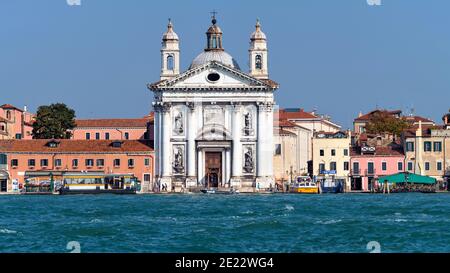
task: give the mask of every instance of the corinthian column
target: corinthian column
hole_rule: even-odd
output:
[[[161,162],[161,171],[163,177],[170,177],[172,172],[172,168],[170,160],[171,156],[170,145],[170,130],[171,126],[170,113],[170,105],[166,103],[162,105],[161,110],[162,120],[161,127],[161,145],[160,149],[162,153]]]
[[[257,177],[261,177],[265,176],[264,164],[264,160],[268,160],[265,157],[265,152],[266,138],[268,133],[266,130],[266,125],[267,121],[266,116],[266,112],[265,114],[266,109],[264,104],[258,104],[258,111],[257,134],[257,152],[256,156],[257,170]]]
[[[188,115],[187,128],[188,132],[187,151],[187,166],[188,170],[187,174],[189,179],[196,179],[196,146],[195,142],[197,129],[197,117],[194,103],[188,103]]]
[[[160,119],[160,107],[154,103],[154,131],[154,140],[155,160],[155,168],[154,172],[156,177],[159,178],[161,174],[160,169],[160,160],[161,156],[160,141],[160,134],[159,130],[161,129],[160,123],[159,125]]]
[[[261,183],[260,187],[268,187],[273,181],[273,103],[259,103],[258,106],[258,119],[257,160],[257,175],[258,177],[257,182]]]
[[[242,175],[242,146],[240,142],[241,132],[241,110],[242,106],[238,104],[234,104],[232,107],[232,179],[239,179]]]

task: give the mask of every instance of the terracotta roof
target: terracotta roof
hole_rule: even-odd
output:
[[[153,141],[131,140],[121,140],[122,144],[120,148],[111,146],[114,140],[53,140],[60,143],[56,148],[50,148],[47,144],[52,141],[47,139],[34,139],[32,140],[0,140],[0,152],[22,152],[45,153],[67,153],[71,152],[84,153],[115,153],[138,152],[153,152]]]
[[[139,127],[147,128],[148,121],[149,123],[151,118],[147,117],[145,118],[123,119],[76,119],[76,127],[80,127],[84,128],[86,127],[105,128],[134,128]]]
[[[302,109],[280,109],[278,112],[279,118],[280,120],[285,119],[317,119],[318,117],[312,113],[306,112]]]
[[[10,104],[4,104],[0,106],[0,108],[7,109],[12,109],[17,110],[23,112],[23,110],[16,107]]]
[[[339,131],[335,132],[323,131],[317,131],[316,130],[315,135],[321,134],[328,135],[334,135],[340,133],[344,134],[344,135],[348,136],[348,135],[347,131]]]
[[[276,128],[274,130],[274,134],[279,135],[289,135],[296,136],[296,134],[290,131]]]
[[[379,112],[387,112],[392,115],[399,115],[403,112],[400,110],[374,110],[368,113],[358,117],[353,120],[356,121],[369,121],[371,116],[376,113]]]
[[[361,148],[360,146],[352,147],[351,152],[351,156],[363,156],[367,157],[380,156],[404,156],[403,148],[402,145],[401,145],[393,143],[392,144],[385,146],[375,146],[375,153],[373,154],[361,154]]]
[[[431,130],[434,129],[444,129],[444,126],[440,125],[422,125],[422,136],[428,137],[431,136]],[[403,131],[403,136],[408,137],[415,137],[416,135],[416,133],[419,127],[418,125],[415,125]]]
[[[148,119],[150,123],[154,123],[154,117],[155,119],[154,111],[151,111],[148,115],[143,117],[144,119]]]
[[[430,119],[424,117],[418,116],[406,116],[405,119],[410,122],[417,123],[420,121],[424,123],[433,123],[434,125],[434,121]]]
[[[284,120],[274,120],[274,126],[277,127],[275,126],[282,127],[295,127],[299,125],[297,125],[293,122],[283,119]]]

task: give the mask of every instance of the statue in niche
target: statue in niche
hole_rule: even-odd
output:
[[[175,117],[174,131],[178,134],[182,134],[184,130],[183,127],[183,117],[181,112],[178,112],[178,113]]]
[[[248,113],[244,114],[244,135],[249,136],[251,133],[251,118],[252,120],[251,115],[249,111]]]
[[[244,156],[244,168],[245,172],[250,173],[252,173],[254,168],[253,159],[253,153],[251,148],[249,147],[245,153]]]
[[[177,150],[174,155],[174,158],[173,167],[176,173],[181,173],[184,171],[183,158],[183,153],[182,148],[177,148]]]

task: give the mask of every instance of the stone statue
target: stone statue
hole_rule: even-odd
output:
[[[183,117],[181,112],[179,112],[175,117],[175,124],[174,131],[179,134],[182,134],[184,130],[183,125]]]
[[[173,167],[176,173],[181,173],[184,171],[183,158],[183,152],[181,148],[178,148],[174,158]]]
[[[252,152],[252,149],[250,148],[248,148],[244,155],[244,170],[248,173],[252,173],[254,168]]]
[[[251,127],[251,115],[249,112],[244,115],[244,133],[246,136],[250,135]]]

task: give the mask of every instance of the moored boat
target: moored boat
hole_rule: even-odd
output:
[[[222,190],[214,188],[209,188],[211,189],[205,189],[199,190],[203,193],[208,194],[239,194],[239,191],[232,188],[228,190]]]
[[[295,182],[290,185],[289,186],[289,192],[292,193],[315,194],[316,194],[320,193],[318,184],[312,181],[312,179],[308,176],[298,176]]]
[[[344,183],[342,180],[336,179],[325,179],[318,182],[320,186],[320,192],[323,193],[343,193],[344,189]]]
[[[312,194],[320,194],[318,185],[314,182],[299,182],[301,183],[296,183],[291,186],[289,190],[289,192],[293,193]]]
[[[138,184],[136,178],[130,174],[81,174],[77,173],[75,174],[65,174],[64,177],[63,183],[58,190],[61,195],[76,194],[101,194],[105,193],[120,194],[136,194]]]

